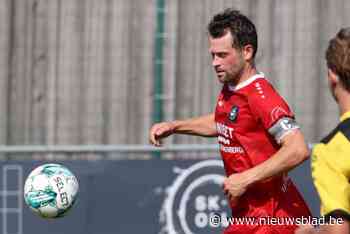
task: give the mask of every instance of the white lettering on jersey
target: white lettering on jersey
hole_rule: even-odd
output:
[[[223,136],[227,138],[231,138],[232,140],[233,136],[233,133],[234,129],[225,125],[225,124],[220,123],[216,123],[218,133],[223,135]]]
[[[224,144],[228,145],[229,143],[230,145],[230,140],[225,138],[226,137],[220,136],[218,136],[218,142]]]
[[[220,145],[220,150],[226,153],[238,153],[243,154],[244,152],[243,148],[238,146],[233,147],[223,146],[225,145]]]

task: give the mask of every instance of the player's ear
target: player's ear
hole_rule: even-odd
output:
[[[252,45],[248,44],[244,46],[242,50],[243,53],[242,53],[245,60],[248,61],[253,59],[253,57],[254,49]]]
[[[338,83],[339,82],[339,78],[338,75],[329,68],[328,69],[328,79],[330,83],[334,85]]]

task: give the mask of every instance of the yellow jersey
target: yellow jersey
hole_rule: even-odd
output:
[[[341,116],[341,121],[335,129],[317,145],[313,148],[311,168],[312,168],[312,175],[315,186],[319,194],[321,202],[321,215],[328,217],[341,217],[350,220],[350,186],[349,182],[350,176],[350,111]]]

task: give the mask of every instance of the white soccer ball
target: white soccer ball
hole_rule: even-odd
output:
[[[24,189],[24,199],[27,205],[37,214],[44,218],[56,218],[64,216],[69,211],[76,201],[79,187],[78,182],[74,174],[65,167],[58,164],[44,164],[34,169],[28,176],[25,182]]]

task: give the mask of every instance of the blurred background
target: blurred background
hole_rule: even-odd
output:
[[[204,224],[198,214],[222,210],[214,206],[198,209],[188,203],[186,218],[176,213],[182,209],[174,205],[194,179],[186,182],[192,174],[191,168],[208,160],[209,165],[194,167],[206,170],[197,173],[209,173],[213,170],[223,173],[217,166],[220,161],[215,139],[181,136],[175,136],[165,140],[165,152],[159,152],[148,145],[148,130],[154,122],[193,117],[213,111],[220,86],[212,69],[208,46],[206,26],[212,16],[228,7],[236,8],[249,17],[257,26],[259,45],[256,61],[258,70],[263,72],[292,107],[309,143],[315,143],[337,125],[338,110],[328,90],[324,54],[328,41],[342,27],[350,25],[350,0],[132,0],[0,0],[0,156],[1,234],[75,233],[94,234],[124,233],[211,233],[220,231]],[[59,220],[43,220],[35,216],[23,205],[22,192],[23,182],[31,169],[47,161],[55,161],[66,165],[77,175],[81,185],[80,200],[69,216]],[[307,162],[292,173],[315,215],[318,215],[319,204],[309,176],[309,163]],[[207,206],[211,196],[223,196],[215,184],[207,182],[190,196],[194,204],[204,196]]]

